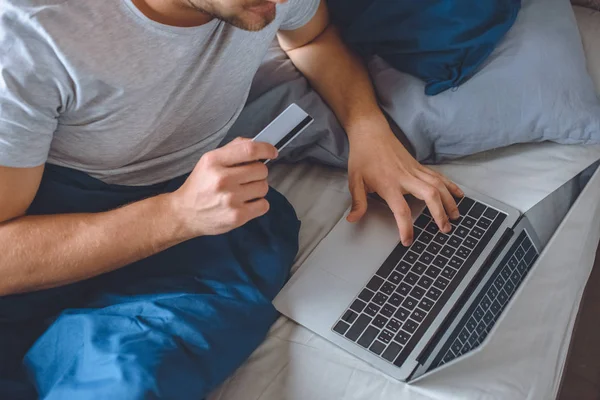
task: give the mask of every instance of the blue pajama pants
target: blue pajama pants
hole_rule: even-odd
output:
[[[227,234],[196,238],[121,269],[89,280],[58,288],[19,295],[0,297],[0,398],[13,400],[34,398],[53,399],[201,399],[231,374],[261,343],[278,314],[270,302],[284,284],[298,249],[299,222],[292,207],[281,194],[271,189],[267,197],[271,205],[269,213]],[[184,182],[185,176],[162,184],[143,187],[109,185],[74,170],[48,165],[37,196],[28,214],[50,214],[106,211],[145,198],[177,189]]]

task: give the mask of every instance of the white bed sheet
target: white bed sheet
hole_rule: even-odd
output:
[[[414,385],[407,385],[390,378],[284,317],[275,324],[267,339],[235,374],[210,396],[208,400],[291,400],[476,399],[549,399],[556,388],[568,346],[568,341],[578,304],[592,261],[590,249],[595,250],[594,235],[588,237],[589,244],[574,235],[562,245],[578,251],[582,258],[577,267],[577,278],[568,285],[562,284],[559,275],[546,275],[536,272],[557,267],[555,265],[538,268],[518,301],[528,297],[533,303],[513,307],[502,324],[502,331],[492,337],[493,341],[480,354]],[[531,145],[520,145],[475,156],[437,167],[453,179],[487,195],[494,197],[524,212],[561,187],[548,204],[549,211],[559,206],[547,220],[561,219],[565,204],[570,204],[574,194],[574,183],[565,185],[584,169],[600,158],[600,147],[567,146],[544,143]],[[350,203],[345,172],[308,164],[276,166],[271,175],[272,184],[287,196],[294,205],[302,224],[299,253],[294,272],[344,213]],[[539,343],[530,343],[527,351],[511,342],[524,319],[530,329],[555,329],[555,333]],[[564,297],[561,310],[548,310],[550,293]],[[539,308],[539,314],[532,310],[532,304]]]

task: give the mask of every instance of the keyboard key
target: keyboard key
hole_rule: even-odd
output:
[[[395,318],[401,321],[403,321],[407,319],[410,314],[410,311],[404,308],[400,307],[396,312],[394,315]]]
[[[495,210],[489,207],[488,207],[484,213],[483,215],[493,221],[496,217],[498,215],[498,211]]]
[[[408,341],[411,335],[406,332],[402,331],[399,331],[394,338],[394,340],[402,345],[405,345]]]
[[[371,345],[372,346],[368,349],[372,352],[378,355],[379,355],[382,353],[386,346],[382,343],[378,341],[376,341]]]
[[[520,274],[516,269],[512,274],[510,278],[513,283],[516,286],[518,286],[520,282],[521,278],[521,276]]]
[[[515,256],[520,260],[524,257],[525,253],[525,252],[522,246],[519,246],[515,253]]]
[[[387,278],[394,269],[395,265],[394,263],[387,260],[386,260],[376,273],[376,275],[377,275],[384,279]]]
[[[446,289],[449,284],[449,280],[448,280],[443,277],[440,277],[435,281],[433,286],[443,291]]]
[[[415,285],[418,281],[419,280],[419,276],[412,272],[409,272],[405,278],[404,279],[405,282],[411,285]]]
[[[464,264],[464,260],[461,259],[455,256],[449,262],[449,266],[450,266],[458,270]]]
[[[404,297],[396,293],[395,293],[391,295],[388,301],[391,304],[396,307],[399,307],[404,299]]]
[[[451,348],[453,352],[457,355],[461,355],[461,352],[460,352],[463,346],[461,342],[457,340],[455,340],[452,345]]]
[[[471,332],[473,332],[475,329],[477,325],[477,321],[472,317],[470,317],[466,324],[466,328]]]
[[[481,217],[477,222],[477,226],[482,229],[487,230],[490,226],[492,222],[488,219],[484,217]]]
[[[372,291],[377,292],[383,283],[384,281],[381,277],[377,276],[373,276],[373,277],[369,282],[367,285],[367,288],[371,289]]]
[[[420,241],[414,241],[411,247],[411,251],[413,251],[418,254],[420,254],[425,250],[426,246],[427,245]]]
[[[478,242],[475,238],[470,237],[466,237],[463,243],[464,246],[470,249],[474,249],[476,246]]]
[[[415,220],[414,225],[422,229],[424,229],[431,220],[431,219],[429,216],[422,214]]]
[[[464,197],[458,206],[459,211],[462,216],[465,216],[471,208],[475,202],[471,199],[466,197]]]
[[[369,303],[364,312],[372,317],[373,317],[379,313],[380,307],[376,305],[373,303]]]
[[[504,288],[506,291],[506,292],[511,294],[511,295],[515,292],[516,288],[516,286],[511,280],[507,280],[504,286]]]
[[[440,268],[444,268],[448,263],[449,259],[443,256],[439,255],[434,259],[433,264],[434,265]]]
[[[490,308],[490,309],[494,315],[498,315],[501,312],[502,308],[500,304],[496,299],[492,304]]]
[[[412,265],[413,263],[417,261],[418,257],[418,254],[414,252],[410,251],[408,251],[405,255],[403,259],[403,260]]]
[[[454,231],[454,235],[455,235],[460,238],[464,238],[463,239],[468,236],[469,231],[466,227],[460,226],[461,227],[457,227]]]
[[[443,363],[441,364],[449,362],[455,359],[456,357],[457,356],[450,351],[448,351],[444,357],[443,359]]]
[[[368,348],[375,339],[379,333],[380,331],[372,326],[369,326],[365,331],[360,338],[357,343],[362,346],[366,348]]]
[[[475,330],[475,332],[478,336],[483,334],[484,333],[486,324],[484,320],[483,320],[479,322]]]
[[[509,266],[511,270],[515,270],[518,264],[518,262],[517,258],[513,255],[509,260],[508,265]]]
[[[479,217],[483,214],[487,207],[483,204],[478,202],[477,201],[473,207],[472,207],[468,213],[468,215],[474,218],[475,219],[479,219]]]
[[[435,301],[436,300],[441,296],[442,292],[443,291],[435,287],[432,287],[427,291],[426,296],[429,298]]]
[[[401,322],[399,320],[395,319],[391,319],[386,326],[386,329],[390,330],[390,331],[395,333],[399,331],[401,326]]]
[[[430,311],[434,304],[433,300],[429,299],[426,297],[422,299],[418,306],[422,309],[426,311]]]
[[[470,235],[479,240],[482,238],[485,233],[485,231],[477,227],[476,227],[471,230]]]
[[[457,250],[456,255],[466,260],[471,253],[471,250],[465,246],[462,246]]]
[[[427,268],[427,265],[424,264],[420,262],[416,262],[414,266],[412,267],[411,272],[413,272],[418,275],[423,275]]]
[[[446,244],[449,238],[449,235],[443,233],[439,233],[434,237],[434,241],[439,244],[442,245]]]
[[[427,289],[432,285],[433,281],[433,279],[425,275],[421,277],[417,284],[425,289]]]
[[[418,302],[417,300],[409,296],[403,301],[402,306],[409,310],[411,310],[415,308]]]
[[[369,324],[371,322],[372,318],[362,313],[353,325],[352,325],[350,329],[346,332],[345,337],[353,341],[356,341],[365,329]]]
[[[380,306],[383,306],[387,300],[388,298],[388,296],[382,293],[377,293],[374,297],[373,302],[376,304]]]
[[[448,245],[447,245],[443,247],[440,254],[448,259],[452,257],[454,254],[456,250],[456,249]]]
[[[526,253],[532,246],[532,244],[529,238],[530,237],[525,236],[525,237],[521,245],[523,248]]]
[[[372,298],[374,296],[374,292],[371,291],[367,289],[363,289],[359,295],[358,297],[362,300],[366,302],[369,302]]]
[[[399,273],[396,271],[394,271],[388,278],[389,281],[397,285],[398,284],[402,281],[403,275]]]
[[[425,229],[425,231],[430,233],[431,234],[435,234],[440,231],[439,230],[438,226],[436,225],[435,221],[431,221]]]
[[[464,218],[463,221],[462,225],[470,229],[474,227],[477,221],[474,219],[468,216]]]
[[[500,303],[500,304],[504,305],[507,301],[509,297],[503,289],[502,289],[500,290],[499,290],[497,298]]]
[[[357,318],[358,316],[359,315],[351,310],[347,310],[345,314],[343,315],[341,319],[346,322],[350,324],[352,324]]]
[[[382,308],[380,313],[385,316],[389,318],[390,317],[394,314],[397,308],[392,306],[391,304],[387,303]]]
[[[428,276],[435,279],[441,273],[441,269],[437,267],[433,266],[429,266],[429,267],[425,273]]]
[[[517,266],[517,269],[521,275],[525,275],[528,271],[528,266],[524,260],[521,260]]]
[[[491,300],[492,299],[496,298],[498,294],[498,291],[494,285],[492,285],[488,288],[487,293]]]
[[[413,333],[415,332],[418,327],[418,324],[410,319],[406,321],[402,327],[403,330],[412,334]]]
[[[535,257],[536,259],[537,254],[534,247],[531,247],[527,252],[524,258],[526,262],[528,265],[532,263],[534,259]]]
[[[476,320],[480,320],[483,318],[484,312],[481,308],[481,307],[478,306],[475,310],[473,314]]]
[[[388,347],[384,353],[382,355],[383,358],[391,362],[393,362],[402,349],[402,346],[392,342]]]
[[[419,239],[419,240],[424,242],[425,243],[430,243],[433,238],[433,235],[425,231],[424,231],[420,234]]]
[[[503,281],[509,280],[511,273],[510,269],[505,266],[501,271],[501,276],[503,279]]]
[[[467,343],[470,335],[470,332],[465,328],[463,328],[459,334],[458,336],[462,343]]]
[[[418,308],[417,308],[412,312],[411,317],[411,318],[420,323],[426,316],[425,312],[421,310]]]
[[[388,344],[394,338],[394,334],[391,332],[387,330],[382,330],[378,338],[378,340],[382,341],[384,343]]]
[[[489,325],[494,319],[492,314],[491,311],[487,311],[483,318],[484,323]]]
[[[433,255],[426,251],[419,257],[419,260],[420,262],[426,264],[424,265],[428,265],[433,261],[434,257]]]
[[[480,306],[484,311],[488,310],[491,305],[491,301],[489,297],[486,295],[484,296],[483,296],[480,302]]]
[[[366,303],[358,299],[356,299],[352,304],[350,307],[350,308],[358,313],[362,312],[366,305]]]
[[[448,266],[449,267],[444,268],[444,269],[441,274],[441,275],[449,280],[452,280],[454,276],[455,276],[457,272],[455,269]]]
[[[416,286],[411,290],[410,295],[411,296],[416,299],[419,300],[424,296],[425,292],[425,290],[418,286]]]
[[[410,285],[405,282],[401,282],[396,289],[396,292],[401,295],[404,296],[408,295],[408,294],[412,288]]]
[[[459,247],[462,243],[462,238],[459,237],[453,234],[449,239],[447,243],[449,245],[455,249]]]
[[[380,291],[385,294],[390,295],[393,293],[396,287],[397,286],[389,282],[386,282],[381,286]]]
[[[434,242],[431,242],[427,247],[427,251],[434,255],[438,253],[441,249],[441,246],[438,244]]]
[[[334,327],[333,330],[338,333],[342,335],[344,335],[350,326],[350,325],[343,321],[339,321]]]
[[[382,328],[387,324],[388,320],[389,319],[381,315],[378,315],[373,319],[372,324],[375,326],[379,328]]]
[[[412,266],[404,261],[400,261],[396,267],[395,266],[396,271],[404,275],[410,271],[411,267]]]
[[[477,343],[478,336],[475,332],[474,334],[470,334],[472,335],[470,336],[467,344],[472,348],[476,347]]]

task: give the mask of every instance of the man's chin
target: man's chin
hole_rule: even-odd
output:
[[[243,30],[255,32],[263,29],[273,22],[276,17],[276,12],[274,9],[273,12],[265,13],[260,13],[248,12],[244,15],[239,17],[232,18],[225,21],[236,27]]]

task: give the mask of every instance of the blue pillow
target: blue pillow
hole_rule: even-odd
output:
[[[387,61],[394,68],[417,77],[426,83],[425,91],[426,95],[434,95],[460,85],[470,78],[487,58],[514,23],[521,5],[521,0],[327,0],[333,21],[340,27],[345,40],[364,56],[378,55]]]

